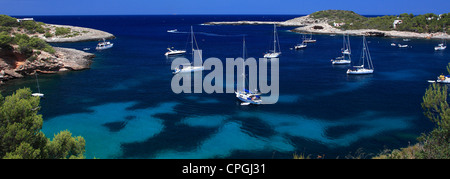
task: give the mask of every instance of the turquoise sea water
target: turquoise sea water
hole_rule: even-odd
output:
[[[280,101],[274,105],[240,106],[234,94],[174,94],[170,86],[172,75],[170,69],[171,61],[163,55],[168,47],[186,48],[188,37],[186,33],[167,33],[167,30],[176,29],[181,32],[188,32],[193,25],[199,47],[203,50],[203,58],[216,57],[223,60],[228,57],[239,57],[242,52],[242,34],[246,35],[248,56],[258,58],[271,48],[273,26],[203,26],[198,24],[211,21],[250,20],[286,20],[297,16],[80,16],[38,16],[33,19],[47,23],[74,25],[104,30],[115,35],[114,48],[103,51],[89,50],[97,56],[89,70],[39,76],[41,90],[47,97],[41,101],[44,120],[43,132],[50,137],[56,132],[67,129],[75,135],[82,135],[86,140],[86,154],[88,158],[290,158],[296,153],[314,156],[325,154],[326,158],[342,158],[361,149],[366,155],[377,153],[386,148],[406,147],[410,143],[415,143],[420,134],[431,130],[433,126],[423,115],[419,104],[428,85],[427,81],[445,72],[450,56],[449,51],[435,52],[433,47],[440,42],[436,40],[413,39],[409,42],[404,42],[400,39],[367,37],[376,74],[365,76],[347,76],[345,72],[349,66],[332,66],[330,60],[339,55],[343,36],[313,35],[317,42],[300,51],[290,50],[300,41],[301,35],[287,31],[293,27],[278,27],[282,55],[280,59]],[[2,88],[4,96],[21,87],[29,87],[36,91],[34,77],[10,81]],[[351,36],[351,42],[354,62],[358,62],[362,44],[362,37]],[[51,45],[81,49],[88,47],[94,49],[97,42],[51,44]],[[413,48],[401,49],[390,46],[391,42],[408,44]]]

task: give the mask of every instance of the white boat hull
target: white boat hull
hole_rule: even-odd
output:
[[[241,92],[235,92],[236,96],[239,100],[243,102],[242,104],[245,105],[252,104],[256,104],[258,105],[262,103],[261,99],[252,99],[252,97],[253,95]]]
[[[103,46],[98,46],[97,45],[96,50],[103,50],[108,49],[113,47],[113,43],[111,43],[111,44]]]
[[[178,51],[173,51],[167,52],[166,51],[165,56],[174,56],[183,55],[187,52],[185,51],[180,51],[182,50]]]
[[[277,53],[268,53],[264,55],[264,58],[278,58],[281,53],[275,52]]]
[[[351,61],[349,60],[332,60],[332,64],[335,65],[342,65],[351,64]]]
[[[446,46],[440,46],[433,48],[436,50],[434,51],[445,50],[446,48]]]
[[[316,40],[304,40],[303,43],[316,43]]]
[[[352,70],[348,69],[347,74],[352,75],[360,75],[373,74],[374,70],[373,69],[369,69],[361,68],[360,69]]]
[[[181,73],[189,73],[197,71],[203,71],[204,69],[204,67],[203,66],[199,67],[198,67],[188,66],[190,67],[186,67],[182,69],[177,69],[179,68],[175,69],[174,73],[173,71],[174,74]]]
[[[295,46],[296,51],[297,50],[300,49],[303,49],[307,47],[307,45],[299,45]]]
[[[40,97],[44,97],[44,94],[40,93],[34,93],[30,95],[33,95],[31,96]]]

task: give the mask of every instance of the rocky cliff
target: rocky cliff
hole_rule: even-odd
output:
[[[35,72],[42,73],[55,73],[63,71],[76,70],[81,70],[90,68],[92,60],[95,56],[94,54],[84,52],[79,50],[66,48],[54,47],[56,53],[52,54],[42,51],[36,53],[40,54],[26,59],[22,54],[18,52],[16,45],[11,48],[6,48],[0,49],[0,79],[2,82],[8,80],[16,78],[21,78],[25,76],[34,74]]]

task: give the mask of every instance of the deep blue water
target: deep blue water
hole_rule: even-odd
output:
[[[253,26],[200,26],[202,22],[242,20],[268,20],[279,21],[291,19],[297,16],[256,16],[36,16],[35,20],[47,23],[81,26],[107,31],[115,35],[114,48],[103,51],[92,51],[96,56],[90,70],[39,76],[41,90],[46,96],[41,102],[44,121],[43,131],[49,138],[59,131],[67,129],[75,135],[82,135],[87,141],[86,154],[89,158],[292,158],[294,153],[314,156],[323,155],[327,158],[342,158],[361,149],[366,155],[377,153],[386,148],[392,149],[407,146],[414,143],[420,134],[431,130],[433,126],[423,115],[420,104],[429,80],[446,71],[445,67],[450,58],[449,51],[435,52],[433,48],[439,41],[433,40],[414,39],[408,43],[413,48],[403,49],[391,47],[390,43],[405,43],[400,39],[367,37],[376,74],[365,76],[347,76],[345,72],[349,66],[332,66],[330,59],[338,56],[342,45],[342,36],[314,35],[318,42],[300,51],[291,50],[300,40],[300,35],[289,31],[292,27],[278,27],[282,54],[280,58],[280,100],[274,105],[240,106],[234,94],[174,94],[171,89],[171,61],[164,56],[167,47],[185,48],[188,37],[186,33],[167,33],[171,28],[187,33],[193,24],[199,46],[203,51],[203,58],[216,57],[224,61],[226,57],[239,57],[242,52],[242,34],[246,34],[246,40],[248,56],[258,58],[271,47],[273,27],[269,25]],[[1,87],[4,95],[22,87],[29,87],[36,91],[34,78],[28,78],[9,81],[7,85]],[[362,44],[362,37],[350,37],[353,54],[353,61],[358,62]],[[81,42],[77,43],[60,43],[51,45],[81,49],[88,47],[94,49],[97,42]]]

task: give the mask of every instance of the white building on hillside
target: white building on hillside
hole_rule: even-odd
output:
[[[17,22],[26,21],[34,21],[34,19],[32,18],[24,18],[22,19],[17,19]]]
[[[394,20],[393,24],[393,28],[396,29],[397,25],[403,23],[403,21],[401,20]]]

